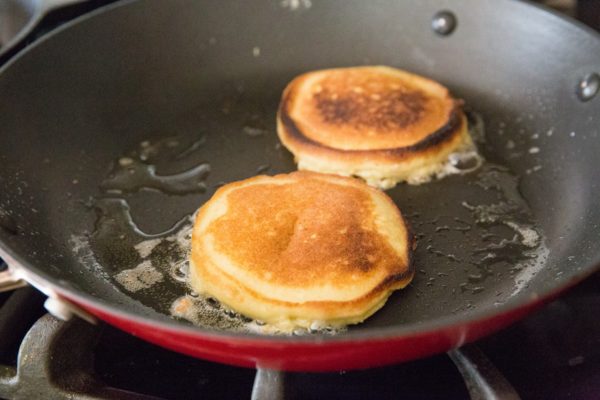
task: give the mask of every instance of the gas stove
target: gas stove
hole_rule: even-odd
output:
[[[91,325],[81,320],[61,321],[44,312],[44,296],[30,287],[0,294],[0,399],[72,399],[237,399],[241,398],[302,399],[396,399],[600,399],[600,320],[597,316],[600,308],[600,273],[597,273],[562,297],[531,316],[502,331],[457,351],[403,364],[360,371],[340,371],[333,373],[286,373],[238,368],[191,358],[150,344],[106,325]],[[50,13],[24,41],[21,48],[49,30],[87,11],[112,1],[94,0]],[[553,0],[551,5],[600,29],[600,4],[593,0],[567,1]],[[18,48],[0,58],[4,63]]]

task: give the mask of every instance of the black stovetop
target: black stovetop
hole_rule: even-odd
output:
[[[0,295],[0,398],[114,398],[133,399],[155,397],[170,399],[232,399],[249,398],[255,377],[255,370],[232,367],[190,358],[147,343],[108,326],[92,326],[79,320],[61,322],[44,313],[42,295],[29,287]],[[522,399],[600,399],[600,272],[562,297],[531,316],[502,331],[477,342],[477,346],[515,389]],[[357,371],[342,371],[324,374],[291,373],[285,374],[285,399],[398,399],[469,399],[469,393],[461,376],[449,356],[441,355],[388,367]],[[36,36],[77,15],[111,1],[93,0],[85,4],[68,8],[50,15],[26,42],[31,42]],[[600,29],[600,2],[595,0],[579,0],[579,12],[569,8],[574,2],[554,1],[590,25]]]

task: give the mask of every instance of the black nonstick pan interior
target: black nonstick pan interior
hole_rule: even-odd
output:
[[[456,1],[441,7],[438,2],[359,1],[297,2],[147,1],[126,2],[75,23],[48,38],[4,68],[0,74],[0,157],[3,167],[0,177],[0,236],[4,244],[26,261],[30,269],[62,285],[125,311],[166,321],[172,301],[188,290],[165,270],[162,282],[132,293],[114,280],[115,275],[142,262],[133,248],[143,238],[120,226],[125,199],[138,229],[151,235],[166,231],[195,211],[222,184],[262,173],[273,174],[295,170],[291,155],[279,145],[275,130],[275,114],[281,92],[292,77],[305,71],[329,67],[382,64],[402,68],[439,80],[465,101],[474,133],[486,135],[479,145],[486,162],[478,171],[419,186],[400,185],[388,192],[406,216],[417,235],[416,276],[410,287],[392,296],[384,308],[365,323],[349,329],[349,334],[425,324],[454,314],[457,320],[472,313],[493,314],[507,305],[522,304],[592,271],[599,262],[600,209],[595,206],[600,190],[596,155],[600,150],[596,117],[600,112],[597,98],[582,103],[574,91],[582,77],[600,68],[600,42],[596,36],[553,15],[516,2]],[[150,188],[115,187],[113,176],[119,173],[119,159],[139,157],[143,148],[157,144],[169,149],[140,162],[155,165],[157,175],[173,175],[207,163],[194,190]],[[449,36],[437,35],[431,28],[432,17],[443,8],[451,8],[459,23]],[[74,238],[90,238],[92,253],[83,253]]]

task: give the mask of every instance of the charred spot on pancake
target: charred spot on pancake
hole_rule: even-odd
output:
[[[359,86],[355,86],[349,90],[340,91],[340,89],[330,90],[326,87],[313,95],[315,106],[318,110],[323,121],[330,124],[346,124],[363,129],[375,129],[382,132],[404,129],[408,127],[421,119],[425,110],[426,97],[420,90],[410,90],[399,87],[386,87],[379,91],[368,92]],[[321,86],[326,85],[322,82]]]
[[[433,177],[442,177],[450,171],[447,167],[450,153],[475,151],[475,147],[469,135],[461,101],[453,98],[445,87],[429,79],[397,69],[379,66],[368,66],[324,70],[309,72],[296,78],[286,87],[279,106],[277,118],[277,132],[284,146],[294,154],[298,169],[360,177],[372,186],[385,189],[404,181],[416,184],[427,182]]]

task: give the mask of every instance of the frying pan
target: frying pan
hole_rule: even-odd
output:
[[[279,369],[319,371],[368,367],[417,358],[454,348],[508,325],[597,270],[600,260],[600,206],[600,171],[598,167],[600,99],[596,97],[600,67],[600,39],[584,27],[538,7],[515,1],[472,0],[442,1],[293,1],[267,0],[258,2],[141,0],[115,3],[65,25],[22,52],[0,71],[0,194],[0,254],[10,267],[2,276],[6,286],[22,278],[50,296],[48,306],[56,313],[93,316],[147,340],[190,355],[231,364]],[[416,278],[408,288],[393,295],[384,308],[365,322],[337,335],[272,336],[199,327],[169,316],[167,305],[184,290],[166,280],[163,288],[130,293],[112,279],[123,263],[129,262],[128,239],[116,235],[101,257],[82,257],[72,243],[73,235],[94,235],[103,212],[97,200],[126,201],[138,229],[152,235],[166,231],[194,211],[223,183],[258,174],[294,171],[292,156],[276,144],[275,113],[282,89],[297,74],[313,69],[381,63],[410,70],[440,81],[466,102],[473,126],[485,125],[485,140],[478,145],[486,160],[482,170],[418,186],[401,185],[388,192],[409,219],[419,240],[415,256]],[[171,193],[141,186],[129,192],[102,191],[101,185],[116,167],[115,161],[146,143],[173,137],[195,149],[156,168],[163,176],[209,162],[204,189],[189,193]],[[485,242],[500,246],[500,237],[524,240],[502,220],[492,227],[476,220],[475,208],[501,200],[522,210],[515,217],[542,236],[536,255],[524,250],[506,252],[496,263],[486,264],[487,276],[480,277],[485,260],[475,247]],[[482,184],[483,173],[497,176],[494,184]]]

